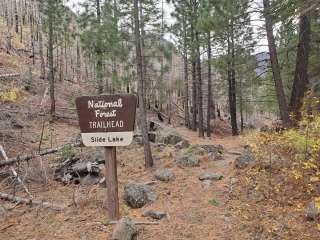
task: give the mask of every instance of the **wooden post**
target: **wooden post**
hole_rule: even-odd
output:
[[[105,151],[105,160],[106,174],[107,196],[107,207],[109,214],[110,219],[113,220],[117,220],[120,218],[119,209],[118,186],[117,173],[116,147],[104,147]]]

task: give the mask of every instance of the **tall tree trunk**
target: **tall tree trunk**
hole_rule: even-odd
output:
[[[76,42],[76,54],[77,62],[76,60],[77,64],[77,82],[80,83],[81,81],[81,56],[79,43],[79,39],[77,37]]]
[[[196,31],[196,39],[197,47],[196,52],[197,50],[197,90],[198,88],[197,96],[198,114],[198,118],[199,124],[198,122],[199,132],[199,137],[204,137],[203,120],[203,101],[202,86],[202,82],[201,63],[200,52],[199,37],[199,33],[200,32]]]
[[[49,15],[48,26],[49,31],[48,32],[48,57],[49,73],[48,78],[49,82],[50,96],[51,103],[50,114],[51,121],[53,121],[55,116],[55,95],[54,76],[54,65],[53,46],[53,33],[54,35],[53,28],[53,17],[50,13]]]
[[[136,55],[137,66],[138,84],[139,106],[140,117],[140,121],[139,122],[142,133],[144,145],[145,167],[149,168],[153,166],[153,160],[150,145],[148,133],[147,120],[147,115],[145,107],[145,99],[143,95],[143,76],[144,78],[143,69],[142,55],[141,46],[140,23],[139,22],[139,2],[138,0],[134,0],[134,31],[135,35]]]
[[[192,44],[191,48],[192,68],[192,130],[195,131],[197,130],[197,88],[196,69],[196,61],[194,47],[194,39],[195,37],[193,24],[191,21],[191,46]]]
[[[234,32],[234,28],[233,21],[232,19],[231,24],[228,28],[228,63],[227,61],[228,69],[228,73],[229,93],[229,106],[230,116],[232,131],[232,135],[238,135],[237,118],[236,97],[236,86],[235,65],[235,59]]]
[[[189,95],[188,78],[189,75],[188,70],[188,62],[187,43],[186,22],[184,16],[183,17],[183,34],[184,32],[183,42],[184,46],[183,47],[184,68],[184,102],[185,120],[185,126],[188,128],[190,128],[189,107],[189,102],[188,104],[189,99]]]
[[[101,45],[101,41],[102,40],[98,39],[97,46],[97,56],[96,73],[98,85],[98,94],[102,94],[103,92],[103,73],[102,75],[103,67],[103,61]],[[99,26],[101,22],[101,15],[100,0],[96,0],[97,22],[98,20]]]
[[[283,122],[284,126],[288,127],[290,124],[289,112],[286,97],[284,91],[284,89],[280,71],[280,68],[277,55],[277,52],[275,40],[273,32],[273,24],[271,15],[270,10],[270,0],[263,0],[264,8],[264,14],[266,25],[267,38],[268,42],[270,58],[272,67],[273,77],[275,84],[276,92],[278,101],[280,116]]]
[[[34,66],[35,63],[35,51],[34,34],[34,24],[33,20],[34,22],[33,10],[33,6],[31,5],[30,22],[30,36],[31,44],[32,58],[32,62]]]
[[[211,59],[211,39],[210,30],[207,34],[208,41],[207,44],[208,65],[208,86],[207,105],[207,137],[210,137],[211,135],[211,125],[210,127],[211,116],[212,100],[212,78]]]
[[[311,29],[309,17],[305,15],[301,15],[299,21],[299,41],[297,50],[296,65],[295,73],[292,90],[290,104],[290,109],[294,114],[296,122],[301,119],[301,114],[300,110],[303,104],[303,99],[309,83],[308,72],[308,63],[310,47],[311,36]]]
[[[242,79],[240,78],[239,92],[239,96],[240,100],[239,98],[240,104],[239,102],[240,114],[240,121],[241,133],[243,133],[244,127],[243,109],[243,103],[242,88]]]
[[[140,41],[141,39],[141,48],[142,64],[143,82],[142,81],[143,91],[143,96],[145,99],[144,103],[145,102],[146,104],[147,88],[147,82],[146,84],[147,78],[147,68],[146,66],[147,64],[145,56],[145,51],[144,53],[145,47],[145,22],[142,9],[143,9],[143,6],[142,1],[137,0],[139,1],[138,9],[139,7],[139,17],[140,23],[139,21],[141,33]],[[161,62],[161,71],[162,69],[163,64]],[[161,74],[161,81],[163,76]],[[162,89],[158,90],[161,91],[161,90]]]
[[[43,50],[43,39],[41,27],[40,26],[39,35],[39,47],[40,63],[40,70],[41,68],[40,73],[41,74],[40,77],[41,79],[45,79],[45,64]],[[41,26],[41,23],[37,24]]]
[[[14,7],[15,21],[15,31],[18,35],[19,31],[19,19],[17,7],[17,3],[16,0],[14,0]]]

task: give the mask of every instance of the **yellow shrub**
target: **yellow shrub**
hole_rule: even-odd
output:
[[[3,101],[13,102],[17,101],[18,97],[19,91],[16,87],[12,87],[9,91],[0,91],[0,100]]]

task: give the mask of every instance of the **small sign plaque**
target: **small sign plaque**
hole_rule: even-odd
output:
[[[133,139],[133,134],[135,122],[136,107],[137,101],[136,96],[132,95],[100,95],[98,96],[83,96],[76,99],[76,104],[83,143],[86,146],[125,146],[130,145]]]

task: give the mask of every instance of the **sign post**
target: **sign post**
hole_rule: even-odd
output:
[[[130,145],[133,139],[133,135],[135,119],[137,99],[134,95],[100,95],[98,96],[83,96],[76,99],[76,103],[83,144],[88,147],[93,146],[104,146],[107,190],[107,206],[110,218],[113,220],[119,219],[119,206],[118,189],[117,170],[116,147]]]

